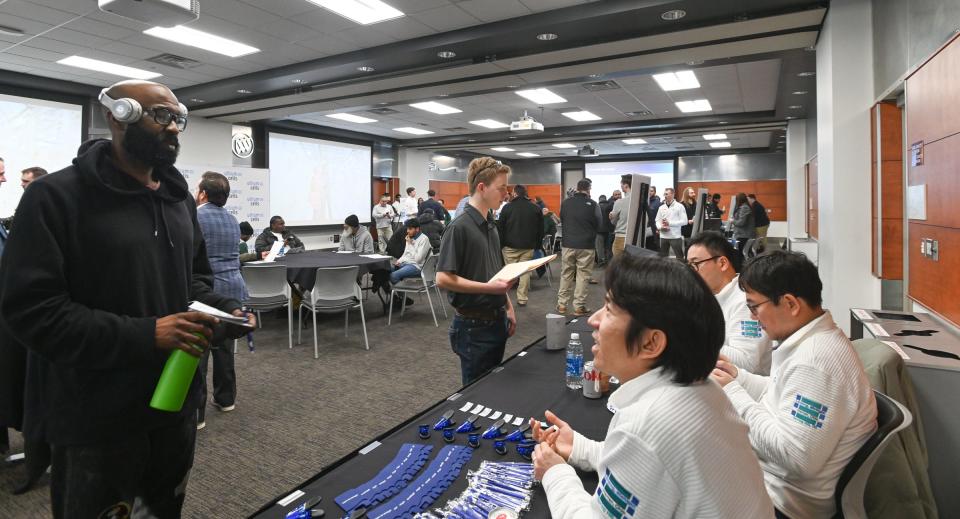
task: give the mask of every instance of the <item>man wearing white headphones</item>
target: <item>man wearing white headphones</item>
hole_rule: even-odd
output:
[[[194,202],[183,176],[173,166],[179,150],[179,135],[187,125],[187,110],[166,86],[145,81],[124,81],[104,90],[100,96],[113,139],[84,142],[70,167],[35,180],[22,196],[17,231],[7,243],[0,278],[0,309],[13,339],[28,349],[25,436],[40,430],[51,447],[51,502],[55,518],[127,516],[134,512],[151,517],[171,518],[180,516],[195,445],[199,376],[195,375],[181,412],[156,411],[148,405],[169,353],[178,349],[197,357],[216,337],[236,337],[246,333],[238,327],[225,328],[213,317],[187,310],[188,301],[197,300],[241,316],[240,302],[213,293],[212,276]]]

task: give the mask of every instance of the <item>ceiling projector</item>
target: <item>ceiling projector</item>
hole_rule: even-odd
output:
[[[544,128],[543,124],[536,121],[525,112],[523,116],[517,121],[511,122],[510,127],[510,132],[529,133],[534,133],[543,132]]]
[[[580,157],[596,157],[600,155],[599,151],[594,148],[588,144],[578,150],[577,155]]]
[[[199,9],[198,0],[97,0],[100,10],[154,26],[165,27],[171,27],[187,23],[199,18]]]

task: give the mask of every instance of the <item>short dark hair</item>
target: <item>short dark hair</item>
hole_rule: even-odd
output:
[[[209,171],[203,173],[199,187],[200,191],[205,192],[210,203],[220,207],[225,205],[229,197],[230,189],[230,185],[227,177],[220,173]]]
[[[739,279],[740,288],[744,290],[751,289],[770,299],[776,305],[785,294],[791,294],[806,301],[811,306],[819,308],[822,304],[822,283],[815,265],[802,253],[775,249],[747,260]]]
[[[30,174],[34,180],[48,174],[47,170],[43,168],[39,167],[30,167],[25,169],[20,173],[25,174]]]
[[[743,259],[741,253],[737,251],[725,237],[722,233],[715,231],[706,231],[701,233],[689,242],[688,248],[698,244],[703,247],[713,256],[724,256],[733,267],[734,271],[739,273],[742,268]]]
[[[715,200],[719,200],[721,199],[721,195],[719,193],[715,193],[712,195],[712,199]]]
[[[249,236],[254,233],[252,226],[248,221],[244,221],[239,223],[239,227],[241,235],[245,235]]]
[[[519,197],[523,198],[527,198],[528,194],[528,190],[526,186],[521,184],[519,184],[514,187],[514,193]]]
[[[657,360],[655,366],[673,374],[673,382],[686,385],[706,379],[715,367],[725,336],[724,318],[718,302],[706,283],[691,269],[679,262],[660,258],[622,254],[612,261],[605,274],[605,284],[612,302],[630,314],[631,320],[626,332],[627,351],[631,355],[638,354],[640,334],[646,329],[657,329],[663,331],[667,338],[667,346]]]
[[[409,195],[416,190],[415,189],[414,187],[408,187],[406,190],[407,195]]]
[[[272,216],[269,221],[270,226],[272,226],[274,223],[283,219],[281,216],[277,215],[273,216]]]
[[[632,187],[632,174],[625,174],[621,175],[621,184],[625,184]]]
[[[583,179],[577,182],[577,190],[580,191],[588,191],[592,188],[592,183],[587,179]]]
[[[747,198],[756,199],[756,195],[752,193],[748,194],[747,193]]]
[[[420,221],[416,218],[411,218],[407,220],[406,220],[405,224],[404,224],[406,228],[418,228],[422,227]]]
[[[428,197],[433,197],[436,195],[436,191],[432,189],[428,189],[427,193]]]

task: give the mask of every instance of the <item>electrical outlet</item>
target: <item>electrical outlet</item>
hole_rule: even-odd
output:
[[[934,240],[930,239],[930,256],[933,261],[939,261],[939,244],[938,240]]]

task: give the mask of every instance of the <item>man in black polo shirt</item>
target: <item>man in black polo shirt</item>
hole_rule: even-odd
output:
[[[513,305],[507,295],[513,281],[489,280],[504,266],[499,235],[492,213],[500,204],[507,187],[506,179],[511,169],[488,156],[471,160],[467,176],[470,198],[464,209],[450,225],[443,235],[438,262],[436,279],[439,286],[449,291],[449,300],[456,312],[449,331],[452,350],[460,357],[462,382],[465,386],[502,362],[507,338],[513,335],[517,326]]]

